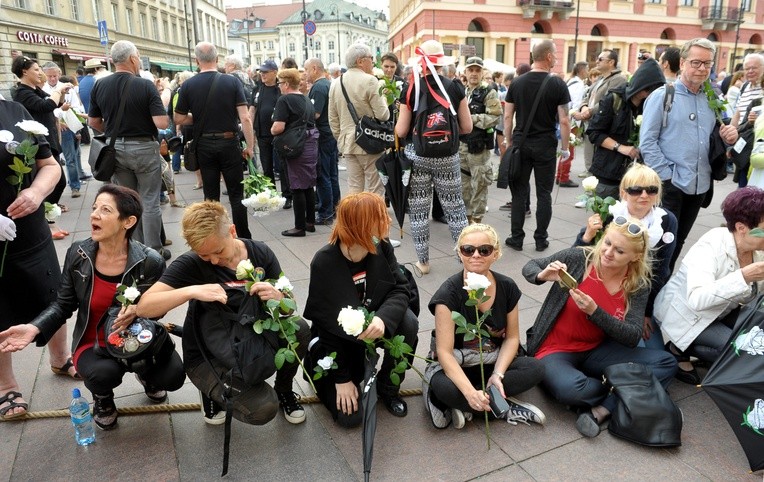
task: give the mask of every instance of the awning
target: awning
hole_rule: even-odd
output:
[[[69,50],[53,49],[53,52],[56,53],[67,56],[73,60],[79,60],[81,61],[91,59],[97,59],[103,62],[107,62],[107,56],[103,53],[97,54],[79,51]]]
[[[164,70],[173,71],[178,71],[189,70],[189,63],[181,64],[173,63],[156,61],[150,60],[150,64],[155,65],[160,67]]]

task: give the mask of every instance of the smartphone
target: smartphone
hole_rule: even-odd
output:
[[[569,273],[562,269],[560,269],[559,272],[560,282],[559,280],[560,285],[566,288],[570,289],[574,289],[578,287],[578,283]]]
[[[490,407],[493,414],[496,418],[502,418],[509,410],[509,405],[507,401],[503,398],[499,390],[495,385],[491,385],[488,389],[488,392],[490,400]]]

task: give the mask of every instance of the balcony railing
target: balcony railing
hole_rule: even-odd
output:
[[[707,30],[734,30],[739,23],[742,23],[740,16],[742,12],[739,8],[715,6],[705,6],[700,9],[700,17],[702,21],[702,29]]]
[[[569,18],[572,12],[575,8],[572,1],[558,0],[518,0],[518,4],[523,9],[523,18],[531,18],[535,17],[536,13],[540,14],[541,19],[551,19],[553,13],[557,12],[560,19],[564,20]]]

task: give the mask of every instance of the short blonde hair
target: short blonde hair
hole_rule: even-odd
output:
[[[662,183],[658,174],[650,167],[640,163],[635,162],[626,172],[623,177],[619,186],[622,199],[626,188],[634,186],[640,186],[644,187],[651,186],[658,186],[658,193],[655,199],[654,205],[659,205],[662,197]]]
[[[287,69],[279,70],[277,76],[279,82],[283,82],[287,83],[290,88],[294,89],[298,88],[301,80],[300,73],[297,68],[291,68]]]
[[[338,241],[346,246],[359,245],[371,253],[376,253],[376,247],[371,237],[383,238],[387,237],[390,228],[391,220],[386,208],[382,196],[369,192],[361,192],[346,196],[339,203],[336,212],[336,222],[332,231],[329,242],[334,245]]]
[[[464,237],[470,234],[477,233],[485,233],[489,239],[490,244],[494,247],[495,252],[497,252],[497,261],[502,255],[501,245],[499,242],[499,236],[493,227],[489,225],[480,223],[476,223],[467,226],[462,230],[458,237],[454,250],[458,252],[460,246],[462,246],[462,242]]]
[[[191,204],[184,212],[181,223],[183,237],[190,248],[195,251],[199,249],[210,236],[225,237],[232,224],[228,213],[225,208],[220,202],[214,201],[204,201]]]

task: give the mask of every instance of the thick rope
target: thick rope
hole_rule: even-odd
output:
[[[118,408],[117,410],[120,415],[137,415],[142,414],[201,410],[200,403],[180,403],[178,404],[163,404]],[[71,416],[68,409],[61,409],[33,412],[28,412],[23,416],[11,419],[0,421],[5,422],[22,421],[36,419],[67,417]],[[298,401],[303,404],[312,404],[321,402],[317,396],[301,396]],[[399,392],[400,396],[417,396],[422,394],[422,389],[406,389]]]

